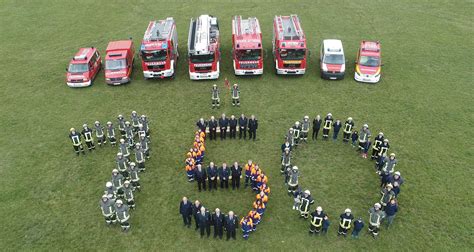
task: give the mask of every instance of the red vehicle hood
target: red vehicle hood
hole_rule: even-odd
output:
[[[126,77],[127,75],[127,69],[122,69],[120,70],[106,70],[105,73],[105,77],[107,78],[111,78]]]
[[[332,71],[340,72],[342,68],[343,65],[341,64],[326,64],[326,66],[329,72],[334,72]]]
[[[380,69],[380,67],[371,67],[367,66],[357,65],[357,67],[356,71],[361,74],[372,75],[376,74]]]

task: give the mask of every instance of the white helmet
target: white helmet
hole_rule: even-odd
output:
[[[400,172],[398,171],[397,171],[393,174],[399,176],[400,176]]]
[[[368,128],[369,127],[368,124],[364,124],[363,127]]]
[[[289,131],[293,131],[293,128],[290,128]]]
[[[130,162],[130,166],[136,166],[136,163],[134,162]]]
[[[354,119],[352,117],[347,117],[349,118],[346,120],[351,121]]]
[[[316,211],[321,212],[323,210],[321,206],[318,206],[316,209]]]
[[[125,141],[122,137],[122,139],[120,139],[120,143],[125,143]]]
[[[125,182],[124,180],[124,184],[130,184],[130,181],[126,180]]]
[[[113,169],[112,172],[113,173],[118,173],[118,170],[117,169]]]
[[[381,208],[381,204],[379,203],[375,203],[374,206],[374,208],[379,209]]]
[[[87,127],[87,124],[83,124],[83,128]]]
[[[95,124],[99,124],[100,122],[99,121],[95,121]]]
[[[112,123],[113,122],[109,121],[108,120],[107,125],[111,125]]]
[[[142,114],[141,117],[142,118],[146,118],[146,115]]]
[[[118,151],[117,156],[122,156],[122,154],[123,153],[119,152]]]
[[[102,195],[102,199],[107,198],[108,198],[107,194],[103,194],[105,195]]]
[[[106,187],[108,188],[112,187],[113,183],[112,185],[112,182],[108,181],[107,183],[106,181]]]
[[[395,157],[396,156],[395,153],[392,153],[389,155]]]
[[[123,118],[123,115],[119,114],[118,117],[119,118]]]
[[[125,122],[126,125],[130,125],[130,122],[128,121]]]
[[[298,167],[297,166],[293,166],[292,169],[294,170],[298,170]]]
[[[311,195],[310,191],[309,190],[305,190],[304,193],[304,194]]]
[[[119,199],[119,200],[116,201],[116,204],[121,204],[119,205],[123,204],[123,201]]]
[[[351,209],[347,208],[346,210],[345,208],[345,213],[351,213]]]
[[[297,121],[296,120],[295,125],[299,125],[300,123],[301,122]]]
[[[304,119],[309,119],[309,117],[310,116],[306,115],[305,114]]]
[[[140,147],[140,143],[136,143],[135,145],[136,147]]]
[[[393,185],[390,183],[389,183],[385,186],[388,188],[393,188]]]
[[[332,113],[328,113],[327,116],[332,116]]]
[[[379,132],[379,134],[377,134],[383,136],[384,135],[383,132]]]
[[[137,114],[137,112],[136,111],[132,111],[132,114]]]
[[[385,137],[384,142],[388,143],[389,141],[387,137],[386,139]]]

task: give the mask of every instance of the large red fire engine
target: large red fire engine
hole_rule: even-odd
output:
[[[142,62],[142,68],[145,79],[152,78],[174,77],[177,61],[179,56],[178,49],[178,40],[176,26],[174,19],[169,16],[166,20],[152,21],[149,24],[142,41],[140,51]]]
[[[190,24],[188,39],[189,72],[190,78],[191,80],[212,79],[217,79],[219,76],[220,47],[219,49],[219,27],[217,18],[209,15],[202,15],[195,19],[191,19]]]
[[[306,39],[298,17],[297,15],[293,15],[289,16],[275,16],[273,27],[273,49],[276,71],[277,74],[304,74],[307,66],[307,56]]]
[[[243,20],[241,16],[235,16],[232,22],[232,31],[233,53],[233,64],[235,75],[259,75],[263,74],[263,62],[262,39],[261,31],[258,19],[255,17],[251,17]]]

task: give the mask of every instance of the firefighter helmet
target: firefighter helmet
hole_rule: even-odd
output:
[[[117,169],[113,169],[112,172],[113,173],[118,173],[118,170]]]
[[[72,132],[76,130],[74,128],[70,128],[70,132]]]
[[[108,120],[107,125],[111,125],[113,123],[109,121]]]
[[[298,170],[298,167],[297,166],[293,166],[292,169],[296,171]]]
[[[351,213],[351,209],[347,208],[346,210],[345,208],[345,213]]]
[[[135,162],[131,162],[130,165],[131,166],[136,166],[136,163]]]
[[[352,117],[347,117],[349,118],[346,120],[351,121],[354,119]]]
[[[119,200],[116,201],[117,206],[118,205],[122,205],[123,203],[123,201],[119,199]]]
[[[304,193],[304,194],[311,195],[311,192],[309,190],[305,190]]]
[[[95,121],[94,125],[95,123],[96,125],[101,123],[99,121]]]
[[[112,182],[108,181],[107,183],[106,181],[106,187],[108,188],[112,187],[113,183],[112,185]]]
[[[316,211],[321,212],[323,210],[321,206],[318,206],[316,209]]]
[[[392,153],[389,155],[395,157],[396,156],[395,153]]]
[[[379,203],[375,203],[374,206],[374,208],[379,209],[381,208],[381,204]]]

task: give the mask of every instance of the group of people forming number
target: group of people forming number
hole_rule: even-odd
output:
[[[387,229],[392,224],[395,216],[398,211],[398,200],[400,192],[400,187],[404,180],[399,171],[395,171],[397,161],[395,153],[387,154],[390,147],[388,140],[381,131],[373,140],[368,124],[364,124],[359,132],[355,129],[355,122],[350,116],[343,125],[340,120],[334,120],[330,112],[323,120],[319,114],[311,123],[308,116],[304,116],[302,122],[298,121],[289,129],[285,135],[285,141],[281,147],[281,172],[285,177],[285,184],[288,185],[288,194],[294,198],[293,209],[300,211],[300,217],[306,219],[310,218],[310,234],[326,234],[330,224],[329,217],[323,210],[322,206],[317,207],[314,212],[310,213],[310,206],[315,202],[309,190],[302,190],[298,183],[300,173],[297,166],[293,165],[291,161],[292,153],[301,143],[307,143],[308,133],[312,123],[312,139],[317,140],[321,127],[323,140],[328,140],[332,129],[332,139],[336,142],[341,127],[343,130],[343,142],[346,143],[352,142],[352,147],[357,149],[363,158],[367,158],[368,151],[372,146],[372,153],[371,160],[375,160],[375,169],[380,178],[381,196],[380,202],[375,203],[369,210],[369,220],[368,231],[375,239],[378,235],[382,221],[386,219],[386,223]],[[353,224],[354,228],[352,232],[352,238],[359,238],[359,232],[364,228],[364,223],[361,217],[357,218],[355,221],[351,209],[347,208],[340,216],[338,235],[346,236]]]

